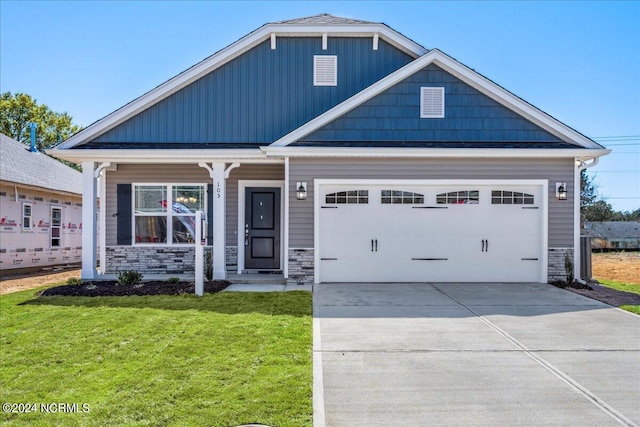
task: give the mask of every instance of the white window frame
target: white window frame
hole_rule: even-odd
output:
[[[337,86],[337,76],[338,60],[337,55],[314,55],[313,60],[313,82],[314,86]],[[318,78],[317,67],[318,69],[318,62],[323,60],[327,60],[332,59],[334,63],[334,69],[332,81],[319,81]]]
[[[22,205],[22,230],[25,231],[32,231],[34,227],[33,226],[33,204],[29,202],[23,202]],[[29,215],[26,215],[25,208],[29,206]],[[28,218],[29,225],[25,227],[25,218]]]
[[[51,206],[50,213],[50,237],[49,244],[50,248],[59,248],[63,247],[63,231],[62,233],[64,221],[63,217],[64,211],[63,206]],[[53,213],[55,209],[60,211],[60,225],[55,225]],[[58,238],[53,236],[54,232],[58,228],[59,232]],[[53,241],[54,237],[58,239],[58,245],[54,245]]]
[[[144,182],[142,183],[132,183],[132,189],[131,194],[132,200],[131,205],[132,213],[131,217],[132,243],[133,246],[163,246],[186,247],[193,246],[195,243],[173,243],[173,219],[176,217],[191,216],[188,214],[178,214],[173,212],[173,188],[179,186],[198,186],[203,187],[203,209],[207,214],[207,221],[212,221],[207,211],[208,204],[207,184],[203,183],[188,183],[174,182],[170,183],[162,182]],[[158,216],[167,218],[167,228],[166,232],[167,238],[167,242],[136,242],[136,233],[135,222],[137,217],[144,217],[151,216],[156,217]],[[143,187],[145,186],[166,186],[166,191],[165,198],[167,201],[167,208],[165,212],[146,212],[136,213],[136,187]],[[193,242],[197,242],[196,235]],[[206,234],[206,226],[204,231]]]
[[[445,118],[445,87],[420,87],[420,118]],[[427,92],[440,92],[441,101],[440,110],[440,114],[429,113],[425,113],[425,96]]]

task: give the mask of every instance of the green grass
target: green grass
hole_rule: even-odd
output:
[[[89,413],[58,413],[0,414],[0,424],[12,426],[232,426],[255,423],[277,426],[310,426],[312,422],[312,343],[311,294],[306,292],[264,293],[218,293],[203,296],[104,297],[94,298],[64,297],[34,298],[34,290],[0,296],[0,403],[87,403],[90,409]]]
[[[631,284],[610,280],[602,279],[597,280],[601,285],[618,290],[638,294],[640,294],[640,285]],[[640,305],[623,305],[618,308],[640,315]]]

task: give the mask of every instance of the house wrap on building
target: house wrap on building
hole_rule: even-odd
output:
[[[580,170],[610,151],[437,49],[427,49],[384,24],[323,15],[266,24],[100,120],[52,150],[54,156],[83,164],[84,232],[83,278],[96,278],[96,248],[101,240],[107,274],[134,268],[145,273],[193,273],[194,245],[201,242],[193,233],[194,211],[205,210],[208,220],[206,245],[213,250],[214,278],[225,278],[228,272],[282,271],[289,283],[330,282],[544,282],[565,277],[565,256],[579,262],[579,178]],[[100,240],[93,234],[97,226],[95,200],[99,191],[106,195]],[[96,176],[105,177],[98,188]]]
[[[25,145],[0,133],[0,270],[7,270],[69,264],[81,262],[82,244],[82,177],[79,172],[42,153],[30,151]]]

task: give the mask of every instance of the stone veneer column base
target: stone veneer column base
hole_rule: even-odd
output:
[[[289,285],[314,284],[314,248],[306,248],[302,249],[290,248],[288,252],[288,259],[289,263],[287,284]]]
[[[193,274],[195,270],[195,247],[146,246],[114,246],[106,248],[106,274],[115,274],[125,271],[134,270],[144,274],[159,274],[170,275]],[[237,267],[237,247],[226,247],[226,267],[228,271],[235,271]],[[204,253],[205,257],[204,268],[206,273],[206,253],[212,251],[212,247],[205,247]]]
[[[561,281],[566,281],[567,277],[567,270],[565,264],[565,259],[567,254],[573,265],[574,261],[573,248],[549,248],[548,253],[548,282]]]

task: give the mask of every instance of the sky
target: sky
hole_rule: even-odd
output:
[[[497,1],[410,1],[226,2],[192,1],[131,2],[119,1],[24,1],[2,0],[0,4],[0,92],[25,92],[57,112],[68,112],[77,124],[87,126],[266,23],[323,13],[369,21],[382,22],[427,48],[437,48],[571,127],[614,151],[588,171],[598,186],[598,191],[616,210],[631,211],[640,208],[640,1],[592,1]]]

